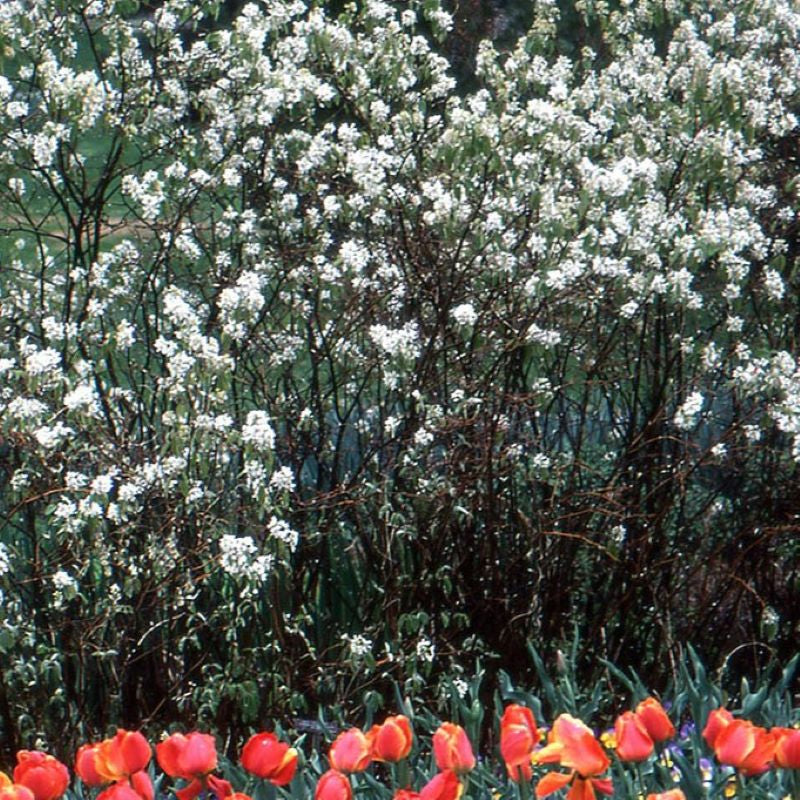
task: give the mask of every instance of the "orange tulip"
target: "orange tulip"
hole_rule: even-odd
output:
[[[505,708],[500,725],[500,750],[509,775],[512,780],[530,780],[532,776],[531,763],[531,756],[534,746],[538,743],[539,735],[535,720],[530,709],[522,705],[512,704]]]
[[[616,753],[621,760],[635,762],[644,761],[652,755],[654,748],[653,742],[640,718],[632,712],[627,711],[618,717],[615,723]]]
[[[0,800],[34,800],[34,796],[33,791],[22,785],[10,782],[7,784],[0,783]]]
[[[659,701],[652,697],[648,698],[638,704],[635,711],[636,715],[643,724],[648,734],[655,744],[673,738],[676,732],[675,728],[665,710]]]
[[[458,800],[461,794],[463,788],[456,774],[452,771],[447,770],[439,773],[432,778],[422,789],[419,794],[419,800]]]
[[[409,754],[412,746],[413,738],[410,722],[406,716],[402,715],[389,716],[382,725],[375,725],[366,736],[371,746],[372,758],[377,761],[388,762],[396,762],[406,758]]]
[[[242,766],[249,772],[260,778],[268,780],[275,786],[282,786],[291,782],[297,768],[298,754],[296,750],[285,743],[279,741],[275,735],[271,733],[264,732],[252,736],[244,746],[241,755]]]
[[[332,744],[329,751],[329,760],[332,768],[340,772],[352,773],[364,771],[368,766],[372,758],[370,742],[364,733],[359,728],[352,728],[339,734]]]
[[[438,768],[443,771],[451,770],[457,773],[467,772],[473,769],[476,763],[471,744],[463,728],[457,724],[445,722],[435,732],[432,740],[434,755]]]
[[[64,794],[68,786],[70,777],[67,767],[52,756],[40,751],[28,751],[22,750],[17,753],[18,763],[13,772],[14,783],[24,786],[32,792],[35,800],[55,800]]]
[[[685,794],[679,789],[673,789],[662,793],[654,793],[648,794],[646,800],[686,800]]]
[[[330,769],[320,777],[315,790],[314,800],[352,800],[353,795],[351,785],[348,777],[344,774],[334,769]]]
[[[217,768],[217,755],[215,741],[213,735],[193,732],[187,735],[179,733],[173,734],[156,746],[156,753],[158,762],[164,772],[173,777],[178,777],[189,781],[208,775]]]
[[[800,769],[800,729],[788,728],[772,728],[772,733],[776,742],[774,758],[775,764],[781,768],[796,769]]]
[[[709,715],[704,729],[702,735],[709,746],[713,749],[717,738],[720,732],[729,724],[734,720],[733,716],[730,712],[723,708],[719,708],[711,711]]]
[[[119,729],[114,737],[107,739],[94,748],[95,770],[108,781],[119,781],[145,769],[150,760],[152,753],[151,746],[140,732]]]
[[[610,761],[590,729],[581,721],[567,714],[561,714],[555,721],[548,737],[548,743],[540,750],[533,753],[532,760],[536,763],[557,763],[572,771],[567,774],[552,772],[546,774],[538,783],[535,790],[537,797],[544,797],[570,784],[567,800],[595,800],[595,790],[610,795],[613,791],[611,780],[597,777],[608,768]]]
[[[33,793],[27,788],[18,784],[14,784],[11,778],[5,772],[0,772],[0,800],[34,800]]]
[[[746,776],[753,776],[761,774],[769,769],[775,752],[776,743],[774,736],[764,729],[756,726],[747,720],[735,719],[723,727],[715,737],[713,749],[720,763],[732,766]]]

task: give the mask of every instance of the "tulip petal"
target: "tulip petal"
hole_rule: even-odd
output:
[[[553,772],[549,772],[538,782],[535,790],[536,798],[542,798],[560,789],[569,784],[573,777],[574,772],[568,774]]]
[[[755,746],[755,735],[751,726],[744,724],[744,720],[735,720],[722,729],[716,738],[714,749],[718,760],[723,764],[737,766],[743,762]]]

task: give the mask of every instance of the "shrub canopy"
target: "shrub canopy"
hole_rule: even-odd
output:
[[[234,731],[268,715],[309,715],[321,704],[378,704],[394,679],[406,694],[435,701],[438,676],[472,675],[477,660],[528,677],[527,639],[549,650],[579,627],[595,668],[600,657],[643,667],[653,687],[669,678],[671,659],[690,640],[717,664],[743,643],[766,642],[783,659],[795,648],[798,625],[797,463],[800,456],[797,176],[800,13],[792,0],[644,0],[570,8],[595,46],[564,48],[557,4],[536,0],[530,30],[502,52],[483,40],[469,84],[457,83],[447,56],[451,17],[435,2],[359,2],[337,13],[301,0],[250,3],[226,27],[214,27],[215,4],[170,0],[146,13],[129,1],[11,0],[0,5],[0,226],[4,234],[0,278],[0,588],[0,724],[11,748],[36,736],[59,738],[68,719],[80,740],[114,723],[196,721]]]

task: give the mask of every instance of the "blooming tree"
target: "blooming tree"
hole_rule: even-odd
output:
[[[797,106],[800,81],[800,15],[791,0],[649,0],[581,13],[602,46],[567,55],[559,50],[559,12],[552,0],[536,0],[532,28],[507,52],[483,41],[476,58],[474,90],[457,86],[442,48],[451,17],[435,2],[393,4],[370,0],[336,14],[299,0],[251,3],[223,30],[207,26],[216,4],[169,0],[147,16],[125,1],[11,0],[0,5],[3,76],[0,80],[0,226],[3,230],[0,317],[2,505],[0,649],[13,657],[3,672],[3,725],[15,735],[30,734],[43,717],[112,713],[123,722],[199,712],[221,725],[251,722],[264,707],[303,709],[306,701],[354,696],[387,675],[412,682],[437,667],[460,671],[488,646],[515,655],[526,634],[552,640],[572,621],[585,621],[610,656],[653,654],[701,632],[720,647],[748,639],[777,615],[797,623],[789,582],[797,502],[786,498],[800,457],[800,373],[797,362]]]

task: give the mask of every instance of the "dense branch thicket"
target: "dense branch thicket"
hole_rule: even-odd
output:
[[[395,680],[406,695],[432,702],[478,662],[529,679],[528,639],[550,653],[578,627],[588,654],[587,679],[603,658],[642,667],[654,689],[670,678],[673,660],[687,640],[735,676],[769,653],[784,659],[795,649],[800,621],[797,475],[800,446],[797,177],[800,14],[792,0],[648,0],[573,14],[594,44],[565,54],[556,4],[537,0],[530,30],[504,53],[485,40],[475,54],[474,86],[457,85],[445,54],[451,18],[435,3],[360,2],[336,15],[301,0],[247,4],[226,29],[208,25],[214,5],[172,0],[145,17],[128,0],[43,0],[0,4],[3,75],[0,79],[0,226],[3,236],[0,282],[0,588],[0,726],[10,749],[39,737],[58,742],[67,721],[80,741],[117,724],[200,722],[232,734],[266,716],[309,716],[322,704],[379,704]]]

